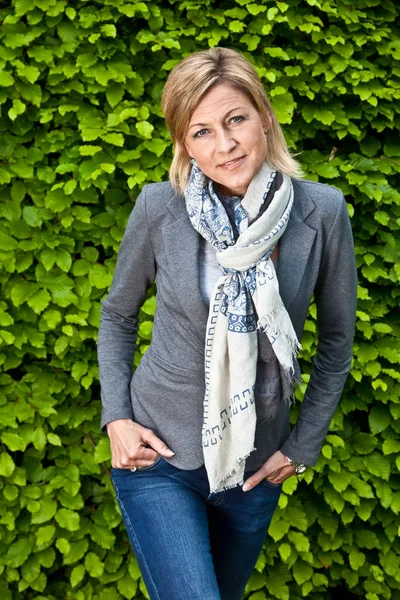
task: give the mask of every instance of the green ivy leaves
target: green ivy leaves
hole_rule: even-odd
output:
[[[110,465],[109,440],[98,432],[100,408],[96,351],[100,304],[111,282],[118,247],[136,196],[144,183],[167,180],[172,148],[160,109],[161,92],[168,72],[189,52],[219,45],[239,50],[256,66],[291,149],[300,159],[309,179],[334,185],[345,193],[354,232],[360,285],[353,367],[315,469],[285,482],[266,546],[246,589],[254,600],[323,596],[340,581],[366,600],[394,597],[400,586],[397,516],[400,512],[400,492],[397,481],[400,468],[399,338],[398,310],[400,198],[398,183],[400,160],[398,93],[398,8],[392,3],[347,5],[236,0],[228,3],[193,3],[100,2],[95,7],[87,3],[17,0],[1,12],[0,114],[0,274],[3,294],[0,303],[0,477],[0,533],[4,599],[28,596],[130,598],[147,593],[129,545],[108,473]],[[156,299],[152,289],[142,307],[135,367],[150,344]],[[298,396],[301,401],[315,348],[317,328],[314,303],[304,332],[302,357],[304,381]]]

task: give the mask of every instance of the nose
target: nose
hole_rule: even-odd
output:
[[[229,154],[236,146],[236,142],[232,136],[232,132],[224,128],[220,128],[222,129],[216,131],[216,136],[215,140],[216,146],[216,152],[222,155],[225,154]]]

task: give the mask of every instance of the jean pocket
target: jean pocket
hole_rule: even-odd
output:
[[[138,467],[134,472],[129,468],[116,468],[112,467],[112,476],[121,477],[125,477],[130,475],[134,476],[138,473],[150,471],[158,467],[164,459],[161,454],[154,462],[147,466],[143,467]]]
[[[283,484],[284,483],[274,483],[269,480],[265,478],[262,481],[263,484],[267,487],[271,489],[281,489]]]

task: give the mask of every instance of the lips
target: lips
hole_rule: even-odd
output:
[[[231,160],[218,166],[222,167],[220,168],[225,168],[230,169],[234,168],[242,163],[245,158],[245,155],[242,156]]]

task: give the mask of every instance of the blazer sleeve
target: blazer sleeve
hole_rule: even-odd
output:
[[[297,421],[289,436],[280,449],[286,456],[310,466],[315,465],[335,411],[341,396],[352,362],[352,351],[356,316],[357,294],[357,272],[352,231],[346,203],[342,193],[338,205],[336,215],[328,235],[322,257],[319,274],[314,293],[317,310],[317,320],[318,340],[316,354],[313,359],[311,375],[300,410]]]
[[[111,288],[101,307],[101,315],[97,346],[102,409],[100,430],[107,434],[106,424],[117,419],[134,419],[130,395],[130,385],[134,355],[138,333],[138,315],[148,289],[154,281],[156,272],[156,265],[150,238],[146,212],[146,185],[137,198],[135,205],[130,215],[119,250]]]

